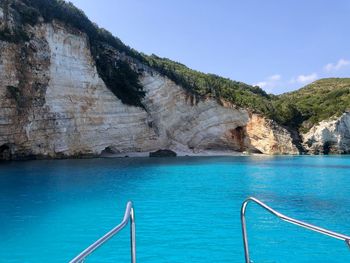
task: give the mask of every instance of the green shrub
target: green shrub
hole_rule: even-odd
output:
[[[145,94],[138,80],[138,74],[130,68],[130,67],[127,63],[120,60],[115,60],[107,54],[100,52],[96,62],[97,69],[100,76],[113,93],[124,103],[129,105],[133,105],[141,107],[144,107],[141,100]]]

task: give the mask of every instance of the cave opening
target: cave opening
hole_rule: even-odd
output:
[[[245,147],[244,138],[245,140],[245,131],[244,127],[239,126],[236,128],[231,130],[231,138],[238,144],[239,150],[240,151],[244,151]]]
[[[11,149],[10,145],[6,144],[4,144],[0,146],[0,160],[10,160],[12,155]]]

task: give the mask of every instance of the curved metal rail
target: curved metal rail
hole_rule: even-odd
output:
[[[103,236],[88,247],[77,256],[69,262],[72,263],[80,263],[84,262],[86,258],[98,248],[108,241],[110,239],[116,234],[122,230],[128,223],[130,219],[130,223],[131,255],[131,261],[132,263],[136,263],[136,244],[135,221],[135,217],[134,212],[133,205],[131,201],[130,200],[127,204],[125,212],[123,219],[120,224],[115,227]]]
[[[251,263],[250,258],[249,252],[247,232],[246,225],[245,215],[248,203],[253,202],[257,204],[262,207],[270,213],[275,216],[286,222],[317,232],[331,237],[337,239],[342,240],[350,247],[350,236],[348,236],[335,232],[298,220],[292,218],[284,215],[278,212],[259,200],[253,197],[248,197],[243,203],[241,209],[241,216],[242,230],[244,247],[245,255],[245,263]]]

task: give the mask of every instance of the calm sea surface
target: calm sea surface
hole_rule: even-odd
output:
[[[291,157],[190,157],[167,159],[136,158],[15,162],[0,164],[0,262],[67,262],[88,245],[117,224],[122,218],[127,200],[133,200],[136,211],[137,243],[138,262],[146,263],[161,262],[244,262],[239,213],[241,203],[247,196],[255,196],[285,214],[314,224],[350,235],[350,157],[332,156],[298,156]],[[247,213],[251,255],[253,262],[350,262],[350,250],[343,242],[284,223],[252,204]],[[86,262],[130,262],[129,241],[129,231],[125,229],[89,258]]]

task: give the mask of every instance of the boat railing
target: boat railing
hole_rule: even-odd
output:
[[[312,231],[317,232],[324,235],[330,236],[330,237],[344,241],[350,249],[350,236],[349,236],[328,230],[308,223],[286,216],[283,214],[278,212],[256,198],[252,197],[248,197],[242,204],[241,209],[241,220],[243,240],[245,256],[245,263],[251,263],[250,258],[248,243],[248,237],[246,223],[246,218],[245,216],[247,208],[247,205],[251,202],[255,203],[266,210],[273,215],[284,221]]]
[[[251,263],[249,251],[247,228],[246,219],[246,212],[248,204],[251,202],[255,203],[266,210],[271,214],[284,221],[315,232],[340,240],[344,241],[350,249],[350,236],[349,236],[322,228],[299,220],[289,217],[275,210],[258,199],[253,197],[249,197],[242,203],[241,210],[241,219],[245,260],[246,263]],[[81,263],[85,261],[85,259],[101,246],[127,226],[130,220],[130,235],[131,257],[131,263],[136,263],[136,242],[135,221],[135,217],[133,205],[130,200],[127,204],[125,212],[123,219],[120,224],[115,227],[88,247],[73,259],[69,263]]]
[[[135,217],[133,205],[130,200],[127,204],[124,216],[120,224],[119,224],[96,241],[88,247],[73,259],[69,263],[81,263],[85,261],[85,259],[97,249],[104,244],[115,235],[127,226],[130,220],[130,235],[131,257],[131,263],[136,263],[136,242],[135,221]]]

